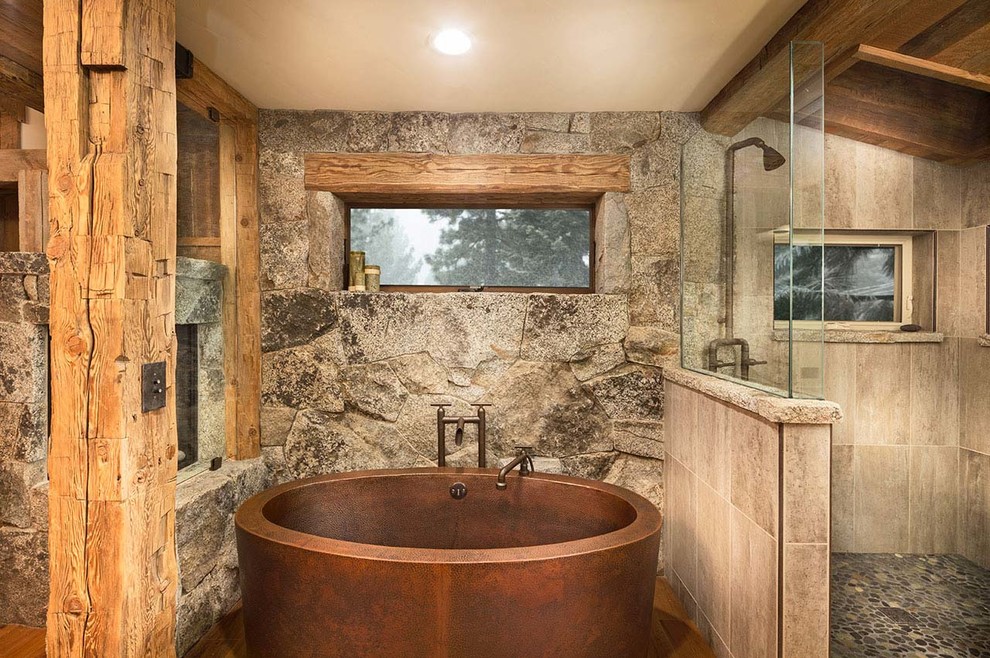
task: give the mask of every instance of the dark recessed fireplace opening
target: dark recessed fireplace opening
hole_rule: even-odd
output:
[[[178,347],[176,366],[176,412],[179,455],[178,468],[181,469],[198,461],[198,411],[199,403],[198,378],[199,368],[198,345],[198,326],[193,324],[175,326]]]

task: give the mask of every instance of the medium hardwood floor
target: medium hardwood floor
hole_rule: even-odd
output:
[[[714,658],[714,654],[704,641],[695,625],[689,619],[667,582],[658,577],[654,602],[653,633],[653,644],[648,658]],[[222,619],[186,654],[185,658],[244,658],[246,654],[241,608],[239,604]],[[14,626],[0,626],[0,658],[45,658],[45,638],[43,629]]]

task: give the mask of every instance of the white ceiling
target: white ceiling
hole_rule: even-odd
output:
[[[482,111],[568,111],[699,110],[747,63],[805,0],[178,0],[178,41],[260,107],[304,109]],[[464,56],[450,58],[429,48],[430,34],[446,27],[457,27],[473,35],[474,47]]]

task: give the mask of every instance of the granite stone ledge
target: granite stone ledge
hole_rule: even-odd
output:
[[[842,419],[843,415],[839,405],[832,401],[795,399],[780,397],[711,375],[680,368],[666,368],[663,375],[666,380],[728,403],[751,412],[771,422],[789,424],[832,424]]]
[[[877,344],[910,343],[940,343],[944,341],[944,334],[937,332],[912,332],[896,331],[836,330],[824,331],[824,343],[854,343]],[[817,342],[821,336],[821,332],[814,330],[805,330],[794,331],[794,339],[799,342]],[[787,329],[775,329],[772,333],[772,339],[776,342],[787,342],[789,338]]]
[[[49,268],[47,258],[44,253],[28,252],[0,252],[0,274],[45,275],[49,273]]]

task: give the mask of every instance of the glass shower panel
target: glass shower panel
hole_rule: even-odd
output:
[[[682,365],[780,395],[800,397],[822,397],[821,248],[823,220],[823,163],[821,43],[796,43],[791,45],[791,68],[781,73],[779,106],[757,118],[732,138],[703,131],[697,132],[682,150]],[[796,302],[799,309],[818,306],[801,321],[793,321],[791,310]]]

